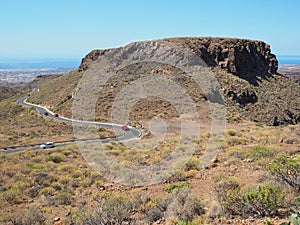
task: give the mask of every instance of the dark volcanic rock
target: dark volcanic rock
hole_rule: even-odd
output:
[[[277,73],[278,66],[278,62],[275,55],[271,53],[270,46],[262,41],[258,41],[242,39],[224,38],[174,38],[172,39],[165,39],[165,40],[179,43],[190,48],[199,56],[203,59],[208,66],[222,68],[228,72],[250,81],[256,80],[258,76],[262,77],[271,75]]]

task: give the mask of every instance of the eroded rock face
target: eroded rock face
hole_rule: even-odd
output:
[[[278,66],[278,62],[275,55],[271,53],[270,46],[262,41],[256,41],[243,39],[223,38],[175,38],[171,39],[165,39],[165,40],[179,43],[190,48],[205,61],[208,66],[213,67],[220,67],[228,72],[243,78],[250,79],[257,76],[265,76],[277,73]]]
[[[81,64],[79,67],[79,71],[83,71],[87,69],[88,67],[92,62],[97,60],[101,55],[105,54],[105,52],[110,51],[106,49],[104,50],[94,50],[89,53],[82,59]]]

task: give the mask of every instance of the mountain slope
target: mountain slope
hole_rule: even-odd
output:
[[[228,119],[247,119],[272,125],[299,123],[300,119],[299,101],[300,97],[300,86],[277,73],[278,63],[275,56],[271,53],[270,46],[263,42],[242,39],[222,38],[170,38],[152,42],[170,42],[190,49],[204,60],[214,73],[219,82],[227,105]],[[149,74],[170,76],[173,81],[184,88],[195,103],[200,111],[206,99],[202,91],[188,75],[173,66],[157,63],[140,63],[136,65],[130,65],[123,68],[108,80],[100,92],[96,107],[96,120],[109,121],[114,99],[121,90],[133,81]],[[110,48],[106,50],[94,50],[83,59],[79,68],[67,74],[47,82],[40,87],[40,91],[29,99],[34,102],[45,105],[66,116],[72,116],[71,108],[73,100],[72,96],[77,92],[77,84],[93,62],[112,51]],[[137,102],[131,110],[129,121],[138,121],[142,119],[148,119],[156,115],[161,115],[166,118],[176,117],[177,113],[173,106],[163,99],[147,98],[142,101]],[[139,42],[130,45],[134,49]]]

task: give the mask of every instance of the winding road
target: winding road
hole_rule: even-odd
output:
[[[123,134],[119,136],[114,138],[100,139],[96,140],[94,139],[84,140],[87,141],[97,141],[101,143],[107,143],[111,140],[120,141],[120,142],[138,138],[141,136],[141,131],[133,127],[129,126],[128,125],[129,130],[125,131],[121,129],[123,125],[117,124],[104,123],[91,121],[87,121],[75,120],[63,117],[55,117],[54,115],[55,113],[46,108],[46,107],[27,102],[27,96],[26,96],[19,98],[16,103],[27,107],[34,107],[36,111],[42,115],[54,120],[60,121],[61,122],[72,123],[73,125],[86,126],[92,125],[98,127],[102,127],[106,129],[114,130],[119,132]],[[9,153],[20,151],[27,149],[29,148],[27,147],[31,147],[34,149],[38,149],[40,145],[37,145],[33,146],[20,146],[13,148],[13,146],[8,148],[12,148],[10,149],[1,149],[0,152]],[[57,143],[56,146],[60,146],[69,144],[73,142],[79,141],[83,141],[81,140],[77,140],[73,141],[68,141]],[[32,94],[33,94],[38,91],[38,88],[34,88],[32,92]]]

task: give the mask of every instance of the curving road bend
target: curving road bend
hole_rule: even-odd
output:
[[[102,143],[107,143],[111,140],[120,141],[125,141],[138,138],[141,136],[141,131],[133,127],[129,126],[128,125],[129,130],[127,131],[122,130],[123,125],[117,124],[104,123],[91,121],[87,121],[75,120],[63,117],[55,117],[54,114],[56,114],[43,106],[30,103],[25,100],[29,97],[26,96],[19,98],[16,103],[27,107],[34,107],[36,111],[42,115],[55,120],[81,126],[87,126],[92,125],[98,127],[102,127],[108,129],[114,130],[122,133],[122,135],[115,138],[102,139],[96,140]],[[27,148],[23,147],[19,147],[19,148],[8,150],[0,150],[0,152],[10,153],[13,152],[21,151]],[[71,143],[72,142],[68,141],[58,144],[56,144],[56,146],[65,145]],[[32,92],[32,94],[33,94],[38,91],[38,88],[34,88]],[[38,145],[32,148],[37,150]],[[47,111],[48,115],[44,115]],[[95,141],[95,139],[91,140],[89,141]],[[82,140],[77,140],[80,141]]]

